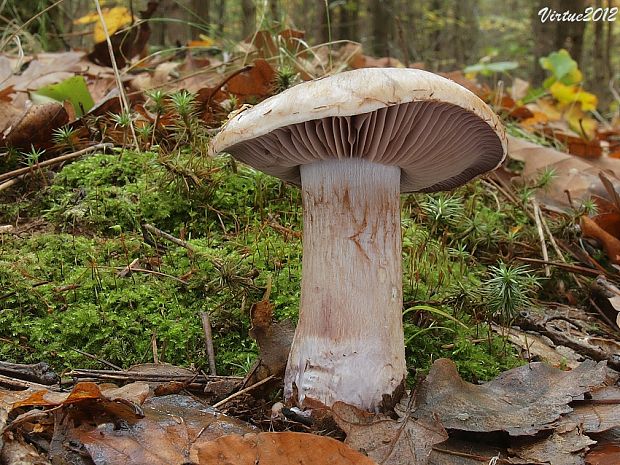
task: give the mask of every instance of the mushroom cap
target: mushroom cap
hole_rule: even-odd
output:
[[[450,80],[423,70],[392,68],[369,68],[345,72],[300,84],[233,116],[211,142],[211,153],[225,151],[246,164],[297,185],[301,184],[299,166],[325,159],[344,159],[356,157],[377,163],[400,166],[401,170],[401,192],[431,192],[451,189],[497,167],[505,157],[507,143],[504,129],[497,116],[485,103],[470,91]]]

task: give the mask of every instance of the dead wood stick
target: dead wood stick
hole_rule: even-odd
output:
[[[59,383],[60,378],[51,368],[47,363],[43,362],[32,364],[18,364],[0,361],[0,374],[16,379],[23,380],[45,385],[51,385]]]
[[[587,268],[581,266],[573,265],[566,263],[547,261],[539,259],[522,257],[515,257],[515,259],[523,262],[537,264],[553,266],[570,271],[575,273],[593,275],[597,276],[601,274],[599,270]]]
[[[261,385],[262,385],[275,378],[275,375],[271,375],[266,378],[250,386],[240,390],[226,398],[218,402],[211,407],[218,408],[227,403],[233,399],[246,393]]]
[[[184,285],[188,285],[188,282],[184,280],[171,275],[170,275],[160,272],[152,270],[145,269],[139,268],[130,268],[130,272],[138,272],[143,273],[150,274],[162,277],[166,277],[175,280]],[[117,270],[122,271],[126,269],[128,267],[116,267]]]
[[[541,215],[540,208],[537,201],[534,199],[532,203],[534,211],[534,217],[541,245],[542,253],[544,261],[548,263],[549,258],[543,229],[541,219]],[[545,271],[545,276],[550,278],[551,274],[549,265],[545,263],[544,267]]]
[[[217,375],[216,370],[216,366],[214,349],[212,335],[212,329],[208,313],[206,312],[200,312],[200,315],[203,329],[205,336],[205,340],[208,357],[209,365],[209,370],[211,375]]]
[[[45,385],[29,381],[22,380],[2,375],[0,375],[0,385],[8,386],[11,388],[18,389],[22,390],[32,388],[42,390],[58,390],[58,388],[49,385]]]
[[[55,165],[81,156],[87,153],[101,149],[103,150],[114,147],[112,143],[103,143],[101,144],[97,144],[75,152],[67,154],[38,163],[32,166],[22,168],[5,173],[0,174],[0,180],[10,179],[21,175],[28,174],[34,170],[37,169]]]
[[[131,371],[97,370],[76,369],[66,373],[66,376],[78,378],[93,378],[123,381],[150,381],[154,382],[181,381],[189,380],[194,378],[195,374],[167,374],[147,373]],[[198,376],[194,382],[203,383],[212,381],[229,380],[242,382],[243,378],[238,376],[217,376],[210,375],[206,376]]]
[[[147,231],[154,235],[165,239],[190,251],[191,252],[195,252],[194,248],[187,242],[177,238],[166,232],[159,229],[152,225],[144,223],[143,226]]]
[[[99,358],[94,355],[73,347],[70,348],[80,354],[97,361],[103,364],[108,366],[113,369],[117,370],[121,370],[123,369],[105,360]]]

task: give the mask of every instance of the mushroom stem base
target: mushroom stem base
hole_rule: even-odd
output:
[[[301,405],[310,406],[318,404],[329,406],[339,400],[369,411],[377,411],[394,403],[402,393],[406,372],[402,320],[402,290],[399,168],[353,158],[344,160],[325,160],[301,167],[304,219],[302,292],[299,321],[289,357],[285,379],[285,397]]]

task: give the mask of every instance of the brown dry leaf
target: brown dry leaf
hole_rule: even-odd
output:
[[[281,433],[263,433],[256,434],[247,434],[243,436],[229,435],[201,445],[192,456],[194,462],[203,465],[212,464],[259,465],[378,465],[373,460],[351,449],[335,439],[304,433],[285,432]]]
[[[135,27],[119,31],[111,35],[110,39],[113,48],[116,65],[120,68],[124,67],[130,59],[142,53],[146,46],[150,33],[149,21],[144,21],[150,18],[158,7],[158,2],[149,1],[146,10],[140,12],[141,22]],[[107,41],[104,40],[95,44],[92,52],[88,54],[88,58],[95,63],[104,66],[112,66],[110,54],[108,47]]]
[[[0,441],[0,464],[19,465],[52,465],[50,461],[39,453],[34,446],[23,441],[8,434],[3,445]]]
[[[615,334],[614,330],[599,319],[587,314],[582,309],[560,304],[542,309],[533,309],[522,312],[519,324],[537,332],[551,339],[555,344],[568,347],[589,358],[600,361],[604,360],[615,370],[620,370],[620,343],[611,336],[607,338],[600,337],[596,334]]]
[[[580,220],[581,231],[583,236],[597,239],[600,242],[608,257],[613,263],[620,264],[620,240],[598,224],[596,220],[583,215]],[[608,215],[600,215],[604,217]]]
[[[295,331],[295,325],[288,319],[277,322],[273,322],[273,306],[269,301],[270,286],[262,300],[252,305],[250,312],[252,324],[250,331],[250,336],[257,341],[259,349],[259,358],[250,371],[248,377],[244,381],[244,385],[251,385],[272,375],[279,376],[283,374],[288,360],[288,356]]]
[[[487,465],[491,464],[500,465],[504,465],[509,462],[504,458],[508,457],[506,450],[486,444],[479,440],[472,442],[461,440],[451,438],[445,442],[434,446],[429,458],[428,465]]]
[[[592,399],[576,402],[573,406],[573,411],[563,416],[557,423],[557,428],[561,430],[571,429],[577,427],[585,433],[599,433],[620,427],[620,388],[613,386],[608,386],[592,392]]]
[[[193,461],[201,449],[208,443],[221,436],[229,434],[243,434],[253,431],[252,427],[236,419],[223,415],[210,407],[206,406],[187,396],[170,395],[148,399],[143,406],[144,418],[119,428],[112,422],[95,425],[84,423],[69,433],[71,438],[82,443],[96,465],[179,465]]]
[[[5,145],[29,150],[31,146],[40,147],[49,147],[51,143],[53,129],[54,130],[69,122],[69,116],[62,103],[55,102],[51,102],[40,105],[32,105],[25,111],[17,121],[9,122],[9,126],[4,129],[3,133],[0,133],[0,146]]]
[[[448,436],[445,430],[439,422],[431,417],[420,420],[413,419],[407,412],[397,421],[383,415],[369,413],[342,402],[336,402],[332,407],[334,418],[338,425],[347,435],[345,443],[351,447],[362,452],[383,465],[426,465],[433,446],[446,440]]]
[[[607,370],[605,362],[597,363],[587,360],[571,371],[565,372],[551,367],[543,363],[533,363],[504,372],[494,380],[481,385],[474,385],[461,379],[454,363],[447,359],[439,359],[433,365],[428,375],[418,388],[414,400],[413,415],[417,418],[433,418],[437,416],[445,428],[476,432],[506,431],[511,435],[531,435],[551,428],[553,422],[572,409],[567,405],[572,401],[582,399],[584,394],[596,387],[602,385],[606,378]]]
[[[620,462],[620,444],[604,444],[593,448],[586,456],[586,465],[618,465]]]
[[[273,89],[272,84],[275,77],[275,72],[271,65],[266,61],[262,59],[257,59],[249,71],[244,71],[236,75],[227,82],[226,86],[228,91],[240,98],[240,100],[244,101],[251,96],[265,97],[271,94]]]
[[[522,438],[514,440],[509,452],[522,460],[511,459],[510,462],[516,464],[528,464],[537,463],[553,465],[585,465],[584,458],[589,446],[597,443],[582,433],[577,427],[570,431],[564,432],[553,432],[549,437],[533,441],[529,438]]]
[[[549,339],[533,333],[527,333],[518,329],[513,327],[508,329],[492,324],[492,329],[498,334],[504,337],[507,337],[510,342],[521,349],[521,355],[526,361],[538,356],[539,360],[544,361],[555,367],[565,366],[572,369],[576,367],[585,359],[570,348],[562,346],[557,346]]]
[[[94,414],[101,415],[106,415],[132,422],[144,415],[139,405],[149,396],[149,385],[141,382],[132,383],[121,388],[102,385],[102,387],[92,382],[78,382],[69,393],[44,390],[29,390],[30,395],[26,398],[13,403],[13,408],[37,406],[52,407],[61,405],[65,406],[82,403],[80,414],[85,417]]]
[[[606,191],[599,178],[600,170],[606,170],[610,180],[619,191],[620,179],[617,174],[620,174],[620,160],[603,157],[595,159],[586,159],[570,155],[548,147],[544,147],[522,139],[508,136],[508,154],[512,158],[526,163],[522,177],[526,179],[535,179],[543,169],[554,169],[555,177],[547,189],[537,189],[536,197],[540,203],[562,210],[571,208],[566,192],[570,193],[571,198],[577,205],[583,200],[588,198],[593,194],[605,196]]]

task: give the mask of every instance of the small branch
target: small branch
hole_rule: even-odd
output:
[[[131,268],[130,271],[133,272],[137,272],[156,275],[156,276],[165,277],[175,280],[184,285],[186,285],[189,283],[186,281],[181,279],[174,276],[159,272],[152,270],[137,268]],[[116,269],[121,271],[125,269],[127,267],[116,267]]]
[[[103,150],[114,147],[114,145],[110,143],[102,143],[91,146],[73,153],[67,154],[41,162],[31,166],[22,168],[5,173],[0,174],[0,180],[10,179],[22,175],[31,173],[34,169],[41,168],[58,164],[68,160],[72,160],[92,151]]]
[[[166,232],[159,229],[152,225],[146,223],[142,225],[145,230],[154,235],[165,239],[172,243],[184,248],[193,253],[195,252],[195,249],[187,242],[177,238]]]
[[[103,364],[108,366],[113,369],[122,371],[122,368],[119,367],[105,360],[99,358],[94,355],[91,354],[83,351],[79,349],[71,347],[71,349],[87,357],[97,361]]]
[[[275,378],[275,375],[271,375],[266,378],[256,383],[237,392],[222,400],[218,402],[211,407],[218,408],[224,405],[235,398],[240,396],[256,388],[261,385],[262,385]]]
[[[536,264],[540,264],[548,266],[554,266],[575,273],[580,274],[584,274],[596,276],[600,275],[599,271],[595,269],[592,269],[566,263],[547,261],[533,258],[519,257],[515,257],[515,259],[523,262]]]
[[[534,217],[541,245],[543,258],[545,262],[549,262],[549,258],[541,220],[540,218],[541,216],[540,208],[537,201],[534,199],[532,202],[534,210]],[[546,278],[551,276],[550,267],[545,263],[545,274]]]
[[[159,364],[158,348],[157,345],[156,332],[154,331],[151,336],[151,343],[153,356],[153,360],[154,364]]]
[[[212,329],[208,313],[206,312],[200,312],[203,330],[205,335],[205,340],[208,357],[210,374],[217,375],[216,370],[216,366],[214,349],[212,335]]]
[[[58,390],[58,388],[49,385],[45,385],[33,382],[22,380],[17,379],[2,375],[0,375],[0,385],[8,386],[15,389],[27,389],[32,388],[42,390]]]

